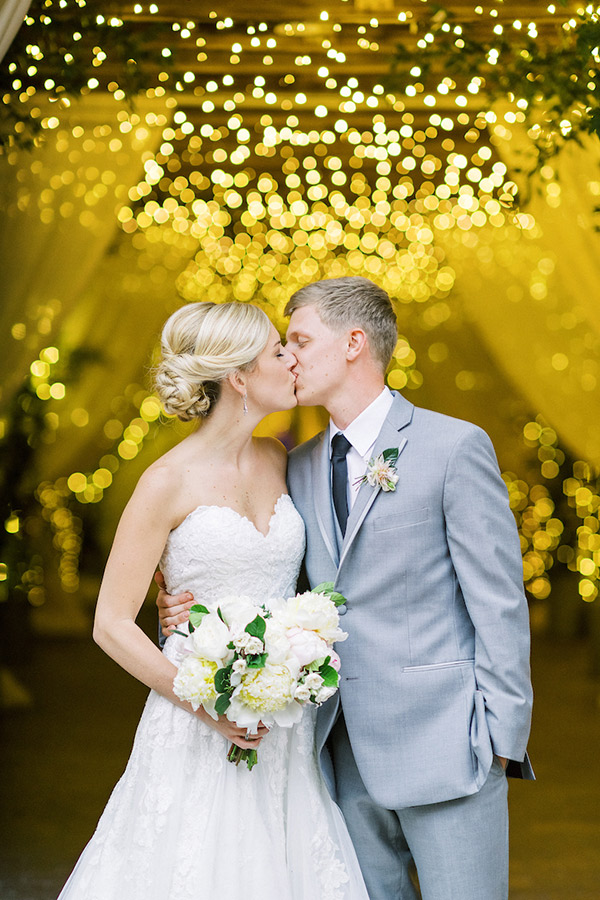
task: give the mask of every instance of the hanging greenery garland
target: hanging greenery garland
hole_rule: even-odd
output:
[[[555,26],[551,35],[541,39],[534,24],[530,23],[527,28],[517,19],[507,26],[497,22],[489,39],[482,39],[478,34],[478,23],[463,24],[449,9],[439,6],[432,7],[430,14],[418,21],[418,37],[416,51],[405,43],[398,44],[388,85],[391,90],[400,89],[409,96],[419,93],[453,94],[456,102],[462,95],[464,103],[489,115],[494,103],[508,101],[515,106],[515,120],[523,122],[537,154],[533,171],[539,170],[548,159],[558,154],[567,141],[581,142],[582,136],[588,134],[600,135],[600,16],[591,4],[586,11]]]
[[[138,94],[157,84],[157,75],[169,62],[153,45],[154,38],[163,31],[172,36],[170,23],[127,22],[115,15],[106,14],[105,3],[93,0],[34,0],[21,27],[0,67],[0,148],[13,146],[30,147],[39,142],[48,118],[47,104],[56,105],[57,111],[69,106],[72,98],[86,95],[98,89],[112,93],[117,100],[132,99]],[[106,63],[114,71],[118,71],[118,81],[104,79],[102,66]]]
[[[514,103],[537,152],[537,168],[559,152],[564,143],[590,133],[600,136],[600,19],[597,6],[590,4],[574,17],[557,15],[551,33],[540,37],[533,23],[492,19],[492,34],[483,37],[479,21],[463,22],[450,8],[430,4],[411,18],[411,26],[397,47],[387,84],[390,90],[401,90],[410,97],[431,91],[432,95],[466,93],[469,105],[479,102],[482,112],[504,99]],[[105,5],[97,0],[35,0],[0,69],[0,148],[13,144],[30,146],[42,133],[44,114],[35,101],[41,97],[60,106],[69,105],[71,98],[107,89],[122,100],[155,86],[160,72],[176,63],[177,49],[171,50],[174,34],[172,21],[125,20],[114,14],[106,14]],[[118,71],[118,82],[101,83],[103,63]],[[170,49],[160,52],[154,39],[160,36]]]

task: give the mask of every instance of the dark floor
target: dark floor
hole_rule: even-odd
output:
[[[40,641],[31,646],[31,663],[17,674],[35,696],[34,707],[1,713],[0,771],[2,775],[0,801],[0,899],[5,900],[54,900],[90,834],[112,788],[123,768],[147,691],[117,667],[89,641]],[[578,642],[552,642],[538,638],[534,643],[533,665],[536,694],[536,710],[530,750],[539,781],[532,783],[510,782],[512,837],[511,900],[600,900],[600,714],[598,685],[589,679],[586,646]]]

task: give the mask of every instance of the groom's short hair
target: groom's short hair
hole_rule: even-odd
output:
[[[358,326],[363,329],[367,337],[372,355],[381,365],[384,373],[390,363],[397,341],[397,321],[390,298],[386,292],[368,279],[358,276],[351,276],[318,281],[301,288],[292,295],[285,308],[285,315],[290,317],[296,309],[307,306],[315,307],[323,323],[335,331]]]

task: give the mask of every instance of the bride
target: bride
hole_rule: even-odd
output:
[[[286,453],[277,440],[252,437],[257,423],[269,413],[295,407],[293,356],[282,346],[278,333],[261,309],[247,304],[190,303],[173,314],[164,326],[156,386],[166,411],[184,420],[201,420],[203,424],[144,472],[121,518],[101,586],[94,625],[94,640],[121,666],[151,689],[125,772],[113,792],[95,832],[62,891],[59,900],[230,900],[369,900],[343,819],[321,780],[314,745],[314,709],[305,707],[300,723],[291,728],[260,728],[254,737],[222,716],[216,721],[177,698],[172,689],[184,639],[175,634],[167,639],[163,652],[136,626],[136,618],[158,564],[171,594],[191,590],[197,602],[214,607],[223,596],[250,596],[257,601],[293,594],[304,551],[304,525],[285,489]],[[260,747],[258,764],[252,771],[225,760],[230,742],[247,749]]]

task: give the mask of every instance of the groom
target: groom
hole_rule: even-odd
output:
[[[290,453],[288,487],[307,527],[306,574],[311,585],[331,580],[348,601],[340,610],[349,639],[337,648],[342,661],[340,691],[318,712],[317,741],[323,773],[347,820],[371,900],[414,900],[416,894],[409,876],[410,861],[414,859],[424,900],[506,900],[508,893],[508,826],[506,773],[533,778],[526,752],[532,700],[529,672],[529,631],[518,536],[491,442],[475,425],[418,408],[384,386],[384,375],[397,341],[396,318],[387,293],[365,278],[350,277],[317,282],[295,292],[288,304],[287,348],[296,356],[296,393],[300,405],[324,405],[331,417],[328,429]],[[391,491],[369,464],[386,451],[391,455]],[[162,604],[180,602],[162,594]],[[163,611],[163,626],[173,623]],[[369,471],[373,485],[362,478]]]

